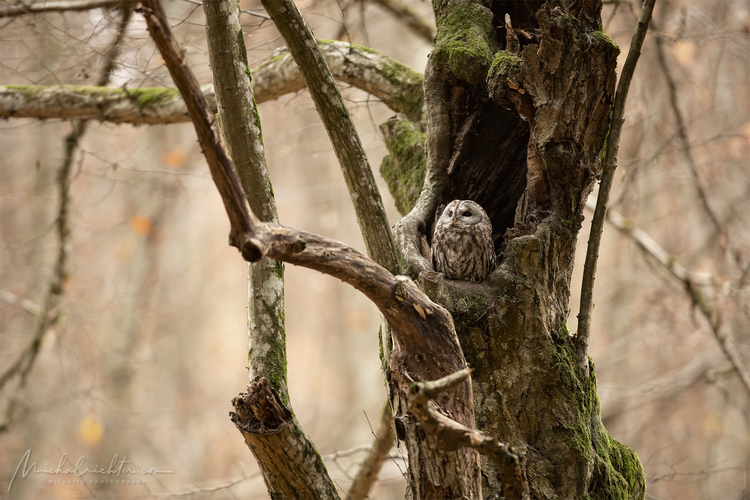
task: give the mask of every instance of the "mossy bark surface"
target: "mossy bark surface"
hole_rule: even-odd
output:
[[[434,59],[449,110],[444,139],[451,143],[446,175],[448,180],[436,204],[470,198],[483,205],[491,219],[501,260],[496,271],[480,284],[449,280],[406,261],[402,271],[410,271],[430,298],[450,311],[468,365],[475,369],[472,375],[476,425],[480,429],[515,447],[525,459],[531,499],[643,499],[646,481],[640,461],[633,451],[610,437],[602,424],[593,361],[588,375],[577,366],[574,340],[567,328],[571,277],[584,203],[599,173],[600,152],[605,143],[614,94],[616,60],[619,50],[600,30],[601,0],[580,2],[497,2],[433,1],[438,27]],[[417,202],[413,186],[426,167],[424,190],[433,188],[429,163],[421,152],[429,150],[429,137],[420,148],[421,125],[397,117],[383,127],[390,154],[381,168],[402,212],[408,212]],[[499,20],[509,13],[514,25],[532,33],[531,39],[522,36],[518,52],[505,50],[506,28],[485,22],[489,11]],[[499,498],[503,493],[490,461],[482,460],[482,490],[469,493],[470,498]],[[429,498],[429,481],[417,471],[409,473],[413,481],[422,481],[410,490],[414,498]],[[427,439],[407,427],[401,436],[410,452],[416,445],[410,441]],[[418,229],[429,241],[433,212]]]

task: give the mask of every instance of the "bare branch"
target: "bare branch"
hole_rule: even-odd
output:
[[[97,120],[113,123],[148,124],[165,124],[190,122],[190,118],[187,108],[177,89],[164,87],[135,89],[69,85],[56,86],[10,85],[0,87],[0,118],[75,119]],[[216,107],[212,84],[200,88],[215,113]]]
[[[226,490],[236,485],[248,480],[253,479],[262,475],[262,472],[256,472],[222,484],[212,487],[204,487],[176,493],[155,494],[156,497],[161,498],[176,498],[189,497],[205,493],[214,493],[219,491]]]
[[[246,14],[266,20],[270,20],[270,17],[263,13],[242,9],[241,8],[239,12]],[[183,0],[196,5],[200,5],[205,7],[205,3],[195,0]]]
[[[59,309],[67,277],[67,262],[70,232],[68,221],[68,215],[70,199],[70,189],[69,178],[78,140],[82,135],[85,128],[85,122],[74,122],[73,130],[66,139],[65,157],[57,176],[57,182],[60,193],[56,225],[59,242],[54,271],[48,286],[44,303],[38,314],[38,320],[31,340],[13,364],[0,375],[0,390],[15,377],[19,378],[22,386],[33,366],[42,344],[42,340],[48,332],[59,321]],[[3,430],[7,429],[8,422],[4,421]],[[9,412],[12,405],[8,405]]]
[[[367,92],[380,99],[392,110],[406,115],[416,122],[421,118],[424,104],[423,89],[423,75],[407,66],[369,48],[347,42],[317,40],[319,49],[334,78]],[[284,53],[253,69],[253,88],[259,103],[305,88],[305,84],[296,62],[290,53]]]
[[[14,377],[19,377],[22,387],[33,366],[45,336],[59,320],[61,303],[65,288],[65,283],[68,278],[67,263],[70,240],[70,228],[68,222],[68,216],[70,201],[70,173],[79,143],[87,128],[87,121],[80,120],[72,123],[73,129],[66,137],[64,158],[58,172],[57,181],[60,194],[56,224],[58,239],[58,251],[52,278],[49,283],[43,307],[37,309],[36,314],[38,319],[31,342],[12,365],[0,377],[0,389]],[[121,16],[117,29],[115,38],[105,56],[105,63],[101,70],[97,84],[102,86],[107,84],[119,53],[120,42],[124,32],[132,16],[131,8],[125,7],[121,9]],[[17,414],[14,409],[14,405],[11,401],[7,407],[0,429],[0,432],[6,431]],[[27,308],[30,301],[21,300],[21,305]],[[10,294],[4,293],[6,301]]]
[[[585,374],[589,374],[588,347],[593,307],[593,289],[602,231],[617,160],[626,99],[630,85],[652,15],[655,0],[644,0],[639,18],[622,72],[616,93],[612,114],[611,126],[607,141],[606,153],[596,209],[593,218],[583,273],[578,329],[576,336],[578,364]]]
[[[208,106],[194,75],[187,65],[184,54],[172,34],[169,26],[163,21],[166,17],[161,10],[161,5],[156,0],[146,0],[144,6],[136,10],[145,17],[149,31],[163,58],[172,78],[184,99],[197,133],[199,142],[205,155],[214,181],[220,193],[230,220],[230,244],[241,249],[242,236],[250,233],[252,225],[249,209],[236,170],[221,144],[220,136],[215,117]],[[248,261],[256,261],[261,256],[245,256]]]
[[[377,431],[374,435],[374,439],[372,443],[368,448],[369,452],[353,481],[346,495],[349,500],[362,500],[366,499],[370,490],[377,479],[383,464],[388,457],[388,453],[395,443],[395,440],[391,429],[392,421],[392,413],[388,401],[386,401],[383,407]]]
[[[743,385],[750,396],[750,374],[726,329],[722,329],[716,313],[697,287],[702,284],[709,284],[710,280],[703,279],[690,273],[676,260],[675,256],[668,253],[646,233],[642,230],[633,226],[630,222],[615,211],[608,210],[606,214],[607,220],[637,243],[638,247],[657,261],[682,283],[687,294],[693,303],[701,312],[707,321],[724,354],[736,370]],[[587,202],[587,208],[593,209],[594,201]]]
[[[434,381],[412,384],[410,398],[410,410],[419,420],[426,433],[437,437],[437,448],[446,451],[453,451],[460,448],[473,448],[494,462],[498,469],[498,475],[503,487],[502,493],[507,500],[529,499],[529,488],[525,473],[524,461],[513,448],[482,432],[459,423],[440,412],[437,406],[432,400],[442,392],[468,379],[471,372],[469,368]]]
[[[368,253],[374,260],[393,272],[398,272],[398,253],[377,185],[356,129],[339,90],[335,85],[333,76],[322,57],[317,42],[293,0],[261,0],[263,5],[284,39],[301,72],[319,115],[327,131],[342,170]]]
[[[92,119],[114,123],[151,124],[185,123],[191,120],[184,102],[176,89],[160,87],[132,89],[69,85],[51,86],[0,86],[0,118],[76,119]],[[381,100],[394,111],[406,114],[411,120],[419,120],[424,106],[421,74],[380,53],[354,44],[319,41],[321,52],[336,79],[370,93]],[[259,104],[305,88],[304,82],[291,55],[287,54],[274,58],[252,70],[255,101]],[[201,89],[214,114],[217,110],[213,85],[201,85]]]
[[[28,14],[36,14],[54,12],[67,12],[91,10],[101,8],[128,8],[137,4],[137,0],[87,0],[79,1],[73,0],[71,1],[45,2],[39,2],[28,5],[16,5],[0,9],[0,18],[15,17]]]
[[[208,164],[230,219],[230,244],[238,248],[247,261],[255,262],[264,256],[317,270],[338,278],[358,289],[374,302],[398,335],[401,344],[406,352],[420,352],[434,363],[424,369],[415,361],[405,362],[404,368],[425,379],[436,379],[465,367],[463,356],[455,357],[461,351],[450,316],[445,309],[434,303],[407,278],[395,276],[373,261],[347,245],[321,236],[268,223],[256,224],[251,220],[244,193],[240,185],[234,165],[222,146],[217,125],[198,87],[194,76],[185,62],[168,26],[162,24],[160,17],[152,7],[144,6],[141,11],[171,73],[185,99]],[[159,7],[153,0],[146,0],[149,5]]]
[[[10,304],[17,305],[33,316],[38,318],[43,315],[43,308],[28,299],[20,297],[14,293],[4,290],[0,290],[0,299],[1,299]]]
[[[666,77],[670,106],[673,112],[677,128],[677,133],[684,156],[695,182],[695,187],[704,210],[708,216],[720,237],[721,246],[725,249],[728,236],[727,228],[721,222],[709,201],[707,192],[699,175],[697,165],[693,157],[684,118],[677,102],[677,86],[668,66],[661,36],[655,37],[659,66]]]
[[[427,42],[432,43],[435,36],[435,31],[433,27],[416,12],[407,5],[398,0],[371,0],[392,13],[397,18],[403,22],[408,26],[419,36]]]

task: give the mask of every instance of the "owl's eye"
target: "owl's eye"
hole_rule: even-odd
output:
[[[449,211],[448,216],[451,217],[453,216],[453,211]]]
[[[466,211],[462,214],[464,217],[468,217],[472,215],[470,211]]]

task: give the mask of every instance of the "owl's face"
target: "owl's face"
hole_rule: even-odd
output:
[[[494,270],[496,263],[492,234],[492,225],[488,216],[479,204],[469,200],[454,200],[446,206],[436,223],[432,241],[431,254],[435,271],[444,274],[447,279],[472,281],[476,282],[484,280],[488,274]]]
[[[470,200],[454,200],[446,206],[437,224],[444,227],[451,227],[455,229],[470,228],[485,220],[489,221],[488,217],[480,205]]]

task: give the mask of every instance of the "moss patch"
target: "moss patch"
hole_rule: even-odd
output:
[[[449,7],[437,12],[437,30],[436,45],[434,55],[437,65],[447,65],[456,77],[472,85],[477,85],[485,81],[492,59],[492,55],[496,50],[496,43],[494,31],[492,24],[493,15],[489,9],[477,3],[467,2],[455,2]]]
[[[420,130],[416,124],[407,120],[395,117],[385,122],[381,127],[385,137],[386,145],[390,153],[382,161],[380,171],[385,179],[390,191],[394,198],[399,212],[403,215],[409,212],[416,202],[422,189],[427,168],[426,134]]]
[[[512,54],[506,51],[499,51],[495,55],[488,73],[487,80],[489,94],[493,101],[501,105],[508,105],[507,92],[515,92],[524,93],[525,91],[522,87],[521,69],[523,60],[520,56]]]
[[[600,402],[598,397],[595,371],[593,363],[589,358],[590,377],[585,380],[577,365],[577,354],[567,325],[562,325],[553,335],[553,341],[550,347],[550,362],[552,370],[558,374],[560,388],[568,394],[571,407],[575,410],[577,417],[575,422],[563,423],[569,432],[572,447],[584,461],[593,461],[592,476],[585,499],[592,500],[618,499],[627,500],[642,500],[645,496],[645,477],[642,465],[636,453],[626,446],[609,436],[601,421],[600,414]]]

